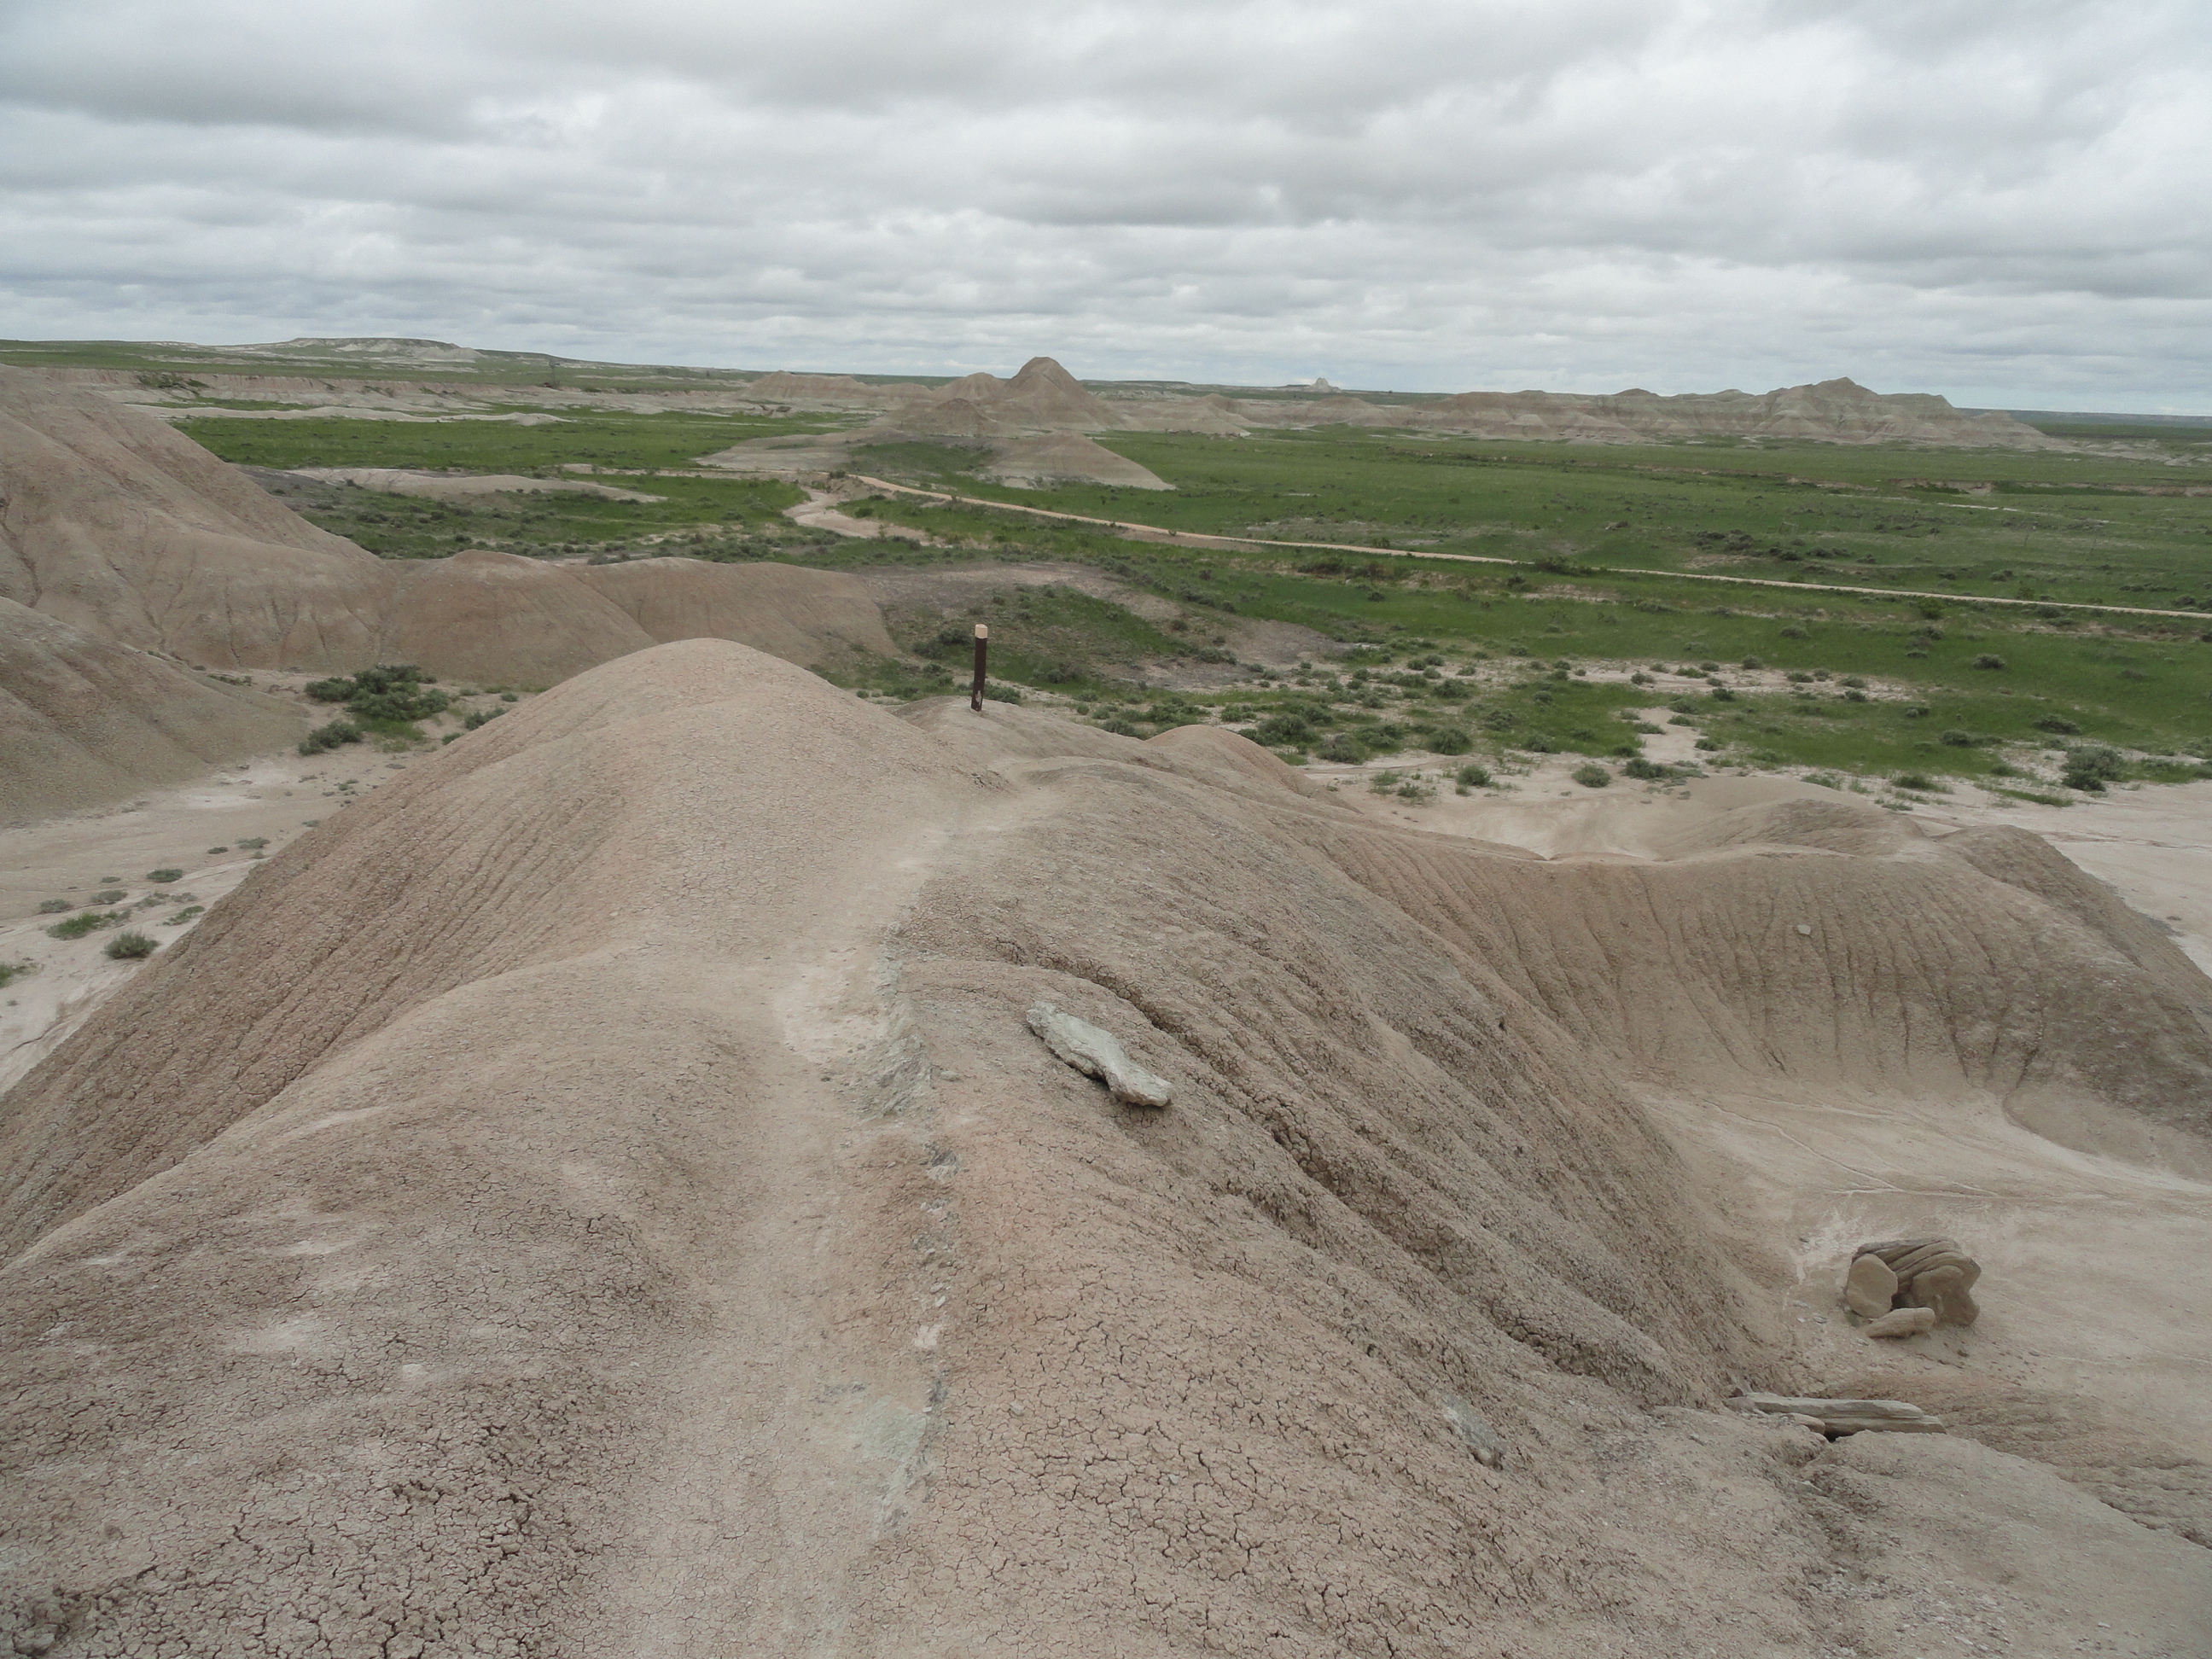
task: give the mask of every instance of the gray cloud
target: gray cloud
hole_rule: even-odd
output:
[[[1105,0],[1047,9],[998,0],[821,0],[804,9],[650,0],[621,9],[574,1],[77,0],[68,8],[3,0],[0,18],[0,333],[221,338],[390,331],[636,360],[963,372],[1051,350],[1081,372],[1273,380],[1297,375],[1409,388],[1766,386],[1835,374],[1987,404],[2204,408],[2212,320],[2200,179],[2212,138],[2212,44],[2197,3],[1965,0]]]

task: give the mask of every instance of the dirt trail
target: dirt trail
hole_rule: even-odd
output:
[[[1101,519],[1002,501],[929,490],[855,473],[861,484],[899,495],[1026,514],[1041,518],[1093,526],[1126,534],[1135,539],[1164,541],[1182,545],[1209,544],[1312,549],[1391,557],[1534,568],[1534,562],[1502,557],[1329,542],[1275,539],[1175,530],[1126,520]],[[1956,593],[1782,580],[1687,571],[1606,566],[1605,571],[1778,589],[1793,592],[1865,594],[1891,598],[1936,599],[1953,604],[1966,603]],[[1976,595],[1972,604],[2176,617],[2202,622],[2201,612]]]

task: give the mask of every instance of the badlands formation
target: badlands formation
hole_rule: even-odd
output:
[[[270,744],[265,709],[187,665],[346,668],[400,657],[488,681],[528,668],[553,689],[421,758],[275,851],[0,1097],[0,1638],[17,1654],[368,1656],[1174,1655],[1911,1659],[1933,1652],[2200,1654],[2211,1619],[2212,986],[2165,933],[2025,830],[1929,830],[1832,790],[1747,778],[1556,811],[1527,797],[1409,826],[1215,727],[1133,739],[1003,703],[863,702],[799,665],[881,636],[866,594],[811,571],[662,560],[576,568],[483,554],[399,569],[307,526],[158,422],[83,388],[0,375],[0,663],[39,811]],[[921,396],[884,417],[1016,445],[1097,415],[1036,364],[1017,380]]]

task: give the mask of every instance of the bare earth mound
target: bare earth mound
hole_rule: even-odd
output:
[[[447,748],[272,860],[0,1103],[11,1620],[19,1652],[645,1653],[1454,1655],[1924,1654],[1933,1631],[2072,1645],[2118,1622],[2143,1652],[2182,1655],[2212,1612],[2212,1554],[2135,1523],[2039,1462],[1945,1436],[1843,1442],[1715,1409],[1735,1386],[1800,1380],[1767,1295],[1784,1269],[1716,1213],[1729,1195],[1692,1174],[1625,1085],[1642,1041],[1635,1013],[1589,982],[1650,915],[1678,920],[1705,1024],[1688,1065],[1774,1066],[1729,1033],[1813,982],[1792,950],[1846,962],[1917,907],[1997,948],[2069,949],[2102,975],[2091,1012],[2163,1043],[2160,1078],[2195,1075],[2165,964],[2133,965],[2087,921],[1961,861],[1865,859],[1772,839],[1693,853],[1632,897],[1603,875],[1379,826],[1178,744],[1139,744],[1009,708],[931,702],[894,717],[741,646],[696,640],[610,662]],[[1850,1014],[1872,1042],[1906,1050],[1899,1085],[1998,1064],[2116,1116],[2150,1108],[2082,1055],[2090,1015],[2034,1055],[1990,1046],[1932,969]],[[1117,1105],[1036,1042],[1024,1012],[1041,999],[1108,1029],[1176,1091],[1164,1111]],[[1809,1017],[1790,1054],[1825,1052]]]
[[[288,511],[234,469],[154,418],[28,371],[0,368],[0,593],[91,635],[216,666],[346,668],[370,661],[393,573],[381,560]]]
[[[9,599],[0,599],[0,820],[13,822],[113,800],[147,787],[198,775],[210,767],[289,744],[301,731],[295,717],[252,694],[205,683],[165,661],[83,634]]]

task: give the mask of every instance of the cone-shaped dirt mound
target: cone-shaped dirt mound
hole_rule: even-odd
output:
[[[1676,937],[1701,1030],[1686,1066],[1776,1066],[1842,1050],[1755,1010],[1863,957],[1903,913],[1934,913],[2000,950],[2069,950],[2100,975],[2098,1016],[2154,1036],[2162,1077],[2193,1075],[2181,994],[2061,906],[1946,856],[1841,854],[1766,840],[1683,859],[1631,894],[1602,866],[1556,866],[1380,826],[1215,756],[947,702],[891,716],[742,646],[695,640],[605,664],[455,744],[272,860],[4,1101],[6,1483],[17,1638],[70,1652],[647,1653],[1452,1655],[1919,1653],[1920,1624],[1865,1584],[1964,1578],[2042,1630],[2128,1615],[2171,1634],[2212,1607],[2208,1557],[2119,1517],[2039,1466],[1962,1441],[1823,1451],[1817,1436],[1711,1410],[1735,1386],[1797,1382],[1763,1291],[1779,1269],[1641,1112],[1623,1068],[1668,1062],[1607,964]],[[1929,977],[1851,1012],[1899,1087],[2000,1070],[2118,1118],[2141,1104],[2057,1032],[2038,1054],[1990,1042],[1974,1000]],[[1176,1091],[1166,1110],[1118,1105],[1037,1042],[1024,1012],[1041,1000],[1108,1030]],[[1956,1543],[1980,1492],[2000,1492],[2005,1524]]]

